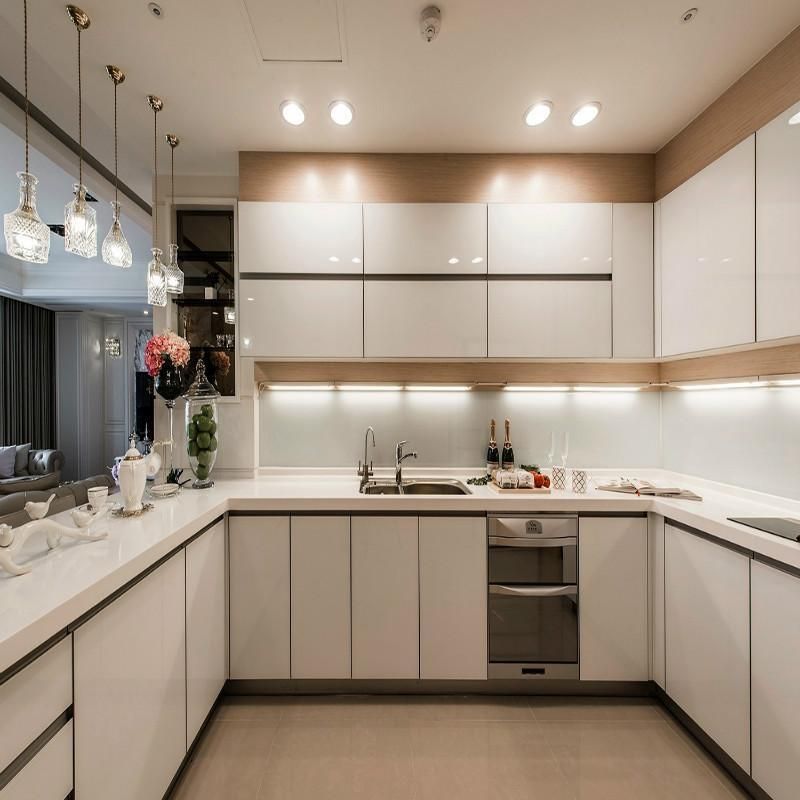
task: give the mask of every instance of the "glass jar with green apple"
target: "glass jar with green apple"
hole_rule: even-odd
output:
[[[210,477],[216,460],[219,442],[218,399],[220,395],[206,376],[204,359],[200,357],[197,362],[195,379],[185,395],[186,405],[186,437],[189,465],[196,478],[191,487],[199,489],[212,487],[214,482]]]

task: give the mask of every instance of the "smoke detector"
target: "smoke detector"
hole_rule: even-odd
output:
[[[441,12],[439,8],[435,6],[428,6],[421,12],[420,19],[420,33],[425,40],[430,43],[438,36],[441,28]]]

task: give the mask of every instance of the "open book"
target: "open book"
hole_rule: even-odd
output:
[[[653,496],[702,501],[702,497],[689,490],[675,487],[661,487],[642,479],[624,477],[617,480],[612,480],[605,484],[598,485],[596,489],[646,496]]]

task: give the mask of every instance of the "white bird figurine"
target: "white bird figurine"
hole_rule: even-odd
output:
[[[108,506],[104,506],[99,511],[95,512],[90,510],[84,511],[77,509],[72,509],[70,513],[73,521],[78,528],[88,528],[92,523],[101,519],[105,516],[108,511]]]
[[[51,504],[57,495],[51,494],[49,498],[45,501],[39,502],[34,502],[30,501],[24,504],[24,509],[32,520],[37,520],[42,519],[47,516]]]

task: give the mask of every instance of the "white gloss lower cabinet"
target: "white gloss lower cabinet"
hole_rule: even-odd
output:
[[[748,556],[668,524],[665,529],[665,561],[666,692],[743,770],[750,772],[750,560]]]
[[[473,358],[486,356],[487,317],[486,280],[472,280],[388,281],[367,279],[364,288],[364,353],[366,357]]]
[[[239,295],[240,348],[242,355],[252,357],[283,358],[360,358],[363,354],[363,283],[358,275],[356,279],[336,279],[240,280]]]
[[[186,752],[185,554],[182,550],[74,631],[75,794],[83,800],[161,800]]]
[[[580,680],[631,681],[647,681],[649,676],[648,640],[647,519],[642,517],[581,517],[579,529]]]
[[[73,782],[73,722],[70,720],[54,735],[36,755],[4,788],[0,789],[0,800],[63,800],[72,796]]]
[[[418,518],[414,516],[360,516],[351,518],[352,622],[352,677],[375,679],[419,679],[419,608],[418,549]]]
[[[346,679],[351,677],[350,645],[350,516],[292,516],[291,521],[291,677],[297,679]]]
[[[290,679],[290,516],[254,516],[229,516],[230,674],[231,679]]]
[[[663,516],[650,513],[648,517],[648,546],[651,612],[650,616],[651,662],[651,677],[662,689],[666,690],[665,675],[665,582],[665,521]]]
[[[795,800],[800,782],[800,684],[797,677],[800,660],[800,577],[786,573],[754,560],[751,564],[752,752],[752,778],[775,800]]]
[[[605,280],[552,281],[548,280],[504,280],[489,282],[488,357],[575,357],[608,358],[612,357],[612,282]]]
[[[420,656],[420,678],[425,679],[453,679],[479,680],[487,678],[487,538],[485,518],[461,517],[419,517]]]
[[[187,742],[191,744],[224,686],[227,675],[227,628],[225,523],[220,521],[186,547],[186,665],[187,687]]]

